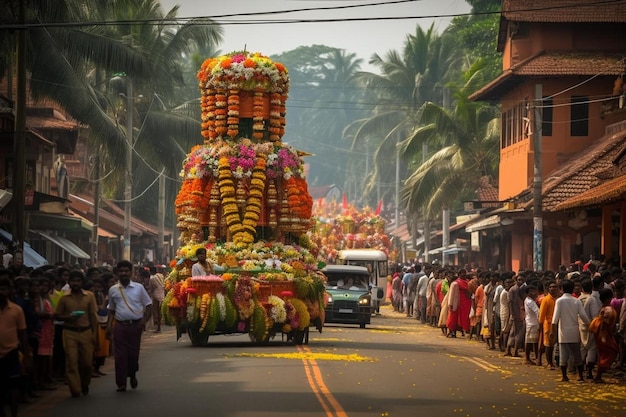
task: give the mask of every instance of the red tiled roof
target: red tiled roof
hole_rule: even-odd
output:
[[[502,14],[505,19],[515,21],[538,22],[626,22],[626,2],[622,1],[593,0],[503,0]]]
[[[579,195],[598,185],[602,174],[614,167],[613,162],[618,154],[622,151],[626,143],[626,130],[622,130],[615,133],[608,134],[599,139],[586,149],[574,155],[559,168],[552,172],[543,182],[543,187],[542,207],[544,211],[556,211],[559,204],[569,199]],[[519,205],[523,208],[532,208],[532,198]],[[519,195],[530,194],[530,188]]]
[[[495,79],[471,95],[469,100],[497,100],[503,93],[508,91],[517,84],[522,83],[526,77],[578,76],[592,76],[597,75],[614,77],[624,73],[625,63],[625,54],[607,54],[587,52],[551,52],[543,51],[512,66]]]
[[[553,210],[563,210],[581,207],[586,207],[595,206],[621,199],[623,199],[626,194],[626,175],[621,175],[621,176],[614,178],[584,192],[569,199],[555,206]]]
[[[625,54],[605,54],[601,55],[597,53],[585,52],[545,52],[526,62],[524,65],[516,66],[513,72],[518,75],[528,76],[545,75],[594,75],[598,74],[616,76],[624,73]]]

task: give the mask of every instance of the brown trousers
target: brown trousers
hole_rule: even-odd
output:
[[[91,380],[93,355],[94,348],[93,341],[93,337],[91,329],[80,331],[75,331],[63,329],[63,345],[65,353],[65,360],[66,378],[71,394],[78,394],[88,388]]]

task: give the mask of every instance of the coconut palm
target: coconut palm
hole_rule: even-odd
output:
[[[343,50],[322,45],[300,46],[300,47],[272,57],[289,68],[290,82],[290,89],[287,118],[287,131],[283,140],[300,149],[314,154],[316,158],[310,158],[307,176],[310,185],[342,184],[343,178],[350,174],[345,162],[352,155],[348,146],[340,142],[342,131],[349,121],[362,117],[363,111],[359,109],[360,91],[349,85],[348,80],[360,69],[361,61],[355,54],[348,54]]]
[[[313,137],[317,143],[315,150],[317,157],[311,161],[309,176],[314,184],[324,185],[329,184],[343,184],[343,179],[358,172],[362,179],[362,170],[356,171],[350,168],[352,164],[363,166],[364,154],[351,152],[349,146],[341,141],[342,133],[346,126],[353,120],[362,118],[365,113],[361,104],[363,100],[363,90],[350,85],[349,81],[360,68],[361,59],[357,59],[354,53],[347,54],[344,50],[334,49],[325,59],[319,72],[320,78],[317,88],[318,94],[309,112],[309,116],[305,121],[305,131],[309,142]]]
[[[355,121],[344,132],[344,137],[352,139],[353,147],[373,149],[374,168],[366,191],[381,190],[377,198],[391,201],[395,192],[393,187],[376,187],[381,184],[393,184],[398,182],[398,177],[405,178],[408,165],[397,157],[397,144],[406,139],[418,125],[417,111],[424,102],[429,101],[442,104],[444,92],[444,83],[449,80],[457,59],[451,37],[439,36],[432,25],[426,32],[418,26],[415,33],[407,36],[402,54],[393,50],[388,52],[384,59],[375,53],[369,62],[378,67],[382,74],[364,72],[356,74],[354,82],[365,87],[376,100],[377,104],[371,117]]]
[[[422,144],[427,143],[435,146],[437,150],[424,163],[419,166],[405,182],[402,192],[402,200],[409,211],[414,213],[424,210],[427,218],[432,218],[443,209],[452,207],[460,202],[464,196],[470,196],[478,187],[480,178],[486,176],[495,176],[499,149],[499,121],[496,107],[469,101],[468,96],[482,83],[480,70],[482,63],[478,60],[464,75],[464,84],[460,86],[450,85],[453,94],[454,106],[450,110],[430,102],[423,104],[418,113],[420,124],[409,137],[400,144],[400,151],[404,158],[410,159],[420,154]]]
[[[93,4],[85,0],[61,0],[53,2],[33,2],[29,3],[24,20],[27,44],[25,62],[30,75],[29,92],[34,99],[51,99],[62,104],[66,112],[75,119],[92,127],[111,148],[119,147],[124,141],[124,133],[109,116],[102,107],[93,88],[88,82],[85,76],[90,67],[96,67],[111,71],[115,71],[122,67],[139,74],[146,74],[150,68],[149,58],[126,43],[102,35],[102,28],[95,26],[82,26],[77,23],[88,21],[88,11]],[[0,67],[0,76],[4,76],[14,58],[17,31],[0,30],[0,54],[4,65]],[[15,25],[20,28],[19,4],[20,0],[7,0],[0,5],[0,24],[6,27]]]
[[[93,16],[108,21],[123,22],[117,25],[106,26],[107,35],[128,43],[151,59],[152,71],[140,77],[130,73],[120,77],[113,77],[116,82],[107,84],[109,88],[103,91],[103,95],[109,102],[119,124],[125,127],[130,101],[127,96],[128,81],[133,83],[133,97],[130,109],[133,113],[133,188],[143,190],[153,184],[163,168],[169,180],[169,195],[174,195],[179,185],[176,179],[181,163],[191,146],[201,142],[199,93],[196,80],[185,76],[189,71],[185,57],[191,57],[199,51],[213,51],[216,44],[221,40],[222,32],[220,27],[207,20],[193,19],[183,24],[171,25],[176,17],[178,6],[163,15],[158,2],[153,0],[119,0],[113,1],[105,0],[100,2]],[[155,193],[147,193],[146,197],[137,202],[138,211],[149,217],[156,214]],[[110,182],[117,186],[110,191],[119,197],[122,193],[121,181],[113,175]],[[118,176],[124,173],[119,169]]]

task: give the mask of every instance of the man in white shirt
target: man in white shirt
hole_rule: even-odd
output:
[[[7,249],[3,254],[3,264],[4,268],[8,268],[11,264],[13,260],[13,256]]]
[[[536,301],[538,294],[538,288],[533,285],[527,285],[527,296],[524,301],[525,321],[526,328],[525,341],[525,363],[528,365],[536,365],[536,362],[530,359],[530,354],[532,350],[537,360],[539,356],[538,344],[539,338],[539,322],[538,318],[539,314],[539,307]]]
[[[579,381],[584,381],[583,374],[583,365],[580,348],[580,335],[578,323],[579,319],[588,325],[590,321],[581,302],[572,296],[574,289],[574,282],[570,280],[566,280],[562,282],[563,296],[556,300],[554,313],[552,321],[553,330],[551,337],[558,333],[559,353],[559,363],[562,373],[562,382],[570,381],[567,375],[567,365],[570,357],[573,359],[579,375]]]

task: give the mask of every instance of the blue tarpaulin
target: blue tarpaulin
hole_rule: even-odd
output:
[[[25,242],[24,245],[24,265],[28,267],[37,268],[48,264],[47,260],[33,249],[31,248],[29,244]],[[12,234],[3,229],[0,229],[0,237],[6,244],[10,245],[13,240]]]

